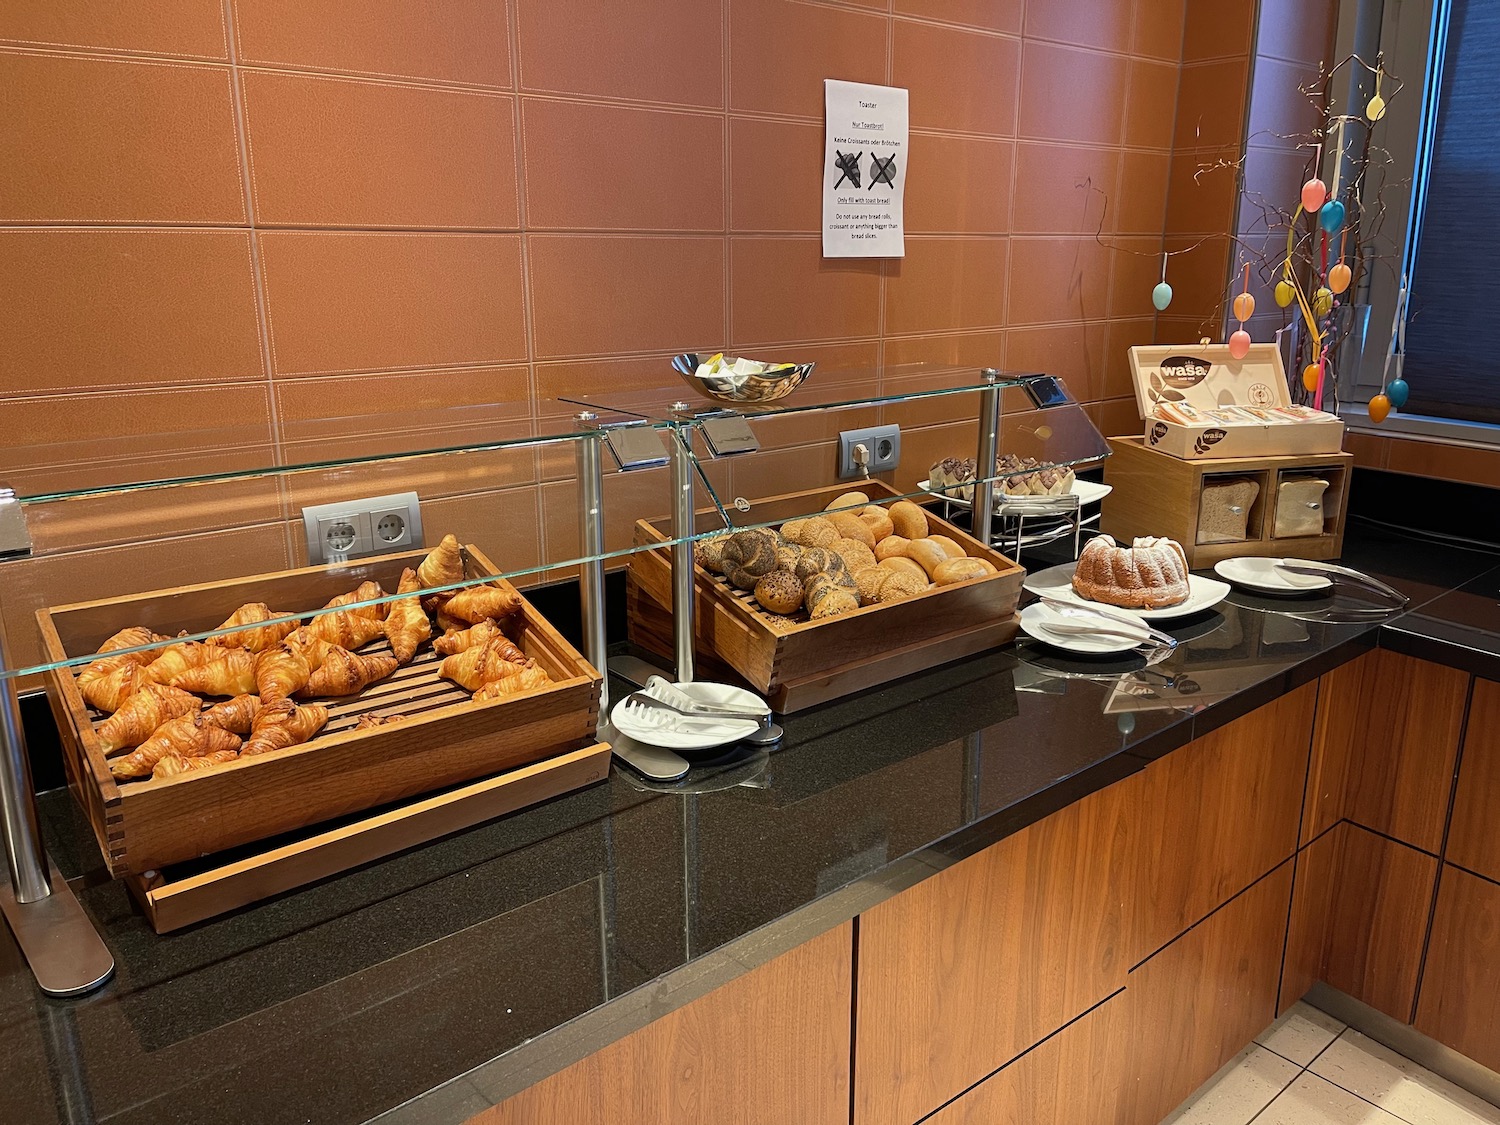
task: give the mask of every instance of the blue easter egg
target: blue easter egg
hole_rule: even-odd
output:
[[[1152,301],[1154,306],[1158,311],[1165,310],[1170,303],[1173,295],[1172,287],[1164,281],[1156,285],[1152,292]]]
[[[1319,212],[1319,222],[1322,228],[1330,234],[1336,234],[1344,225],[1346,217],[1346,210],[1343,204],[1337,200],[1330,200],[1323,205]]]
[[[1409,393],[1409,386],[1403,379],[1395,379],[1386,386],[1386,396],[1394,409],[1398,410],[1404,407],[1408,399]]]

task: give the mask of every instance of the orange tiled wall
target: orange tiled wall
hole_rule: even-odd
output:
[[[0,431],[25,436],[26,452],[0,455],[0,476],[24,486],[73,484],[117,471],[98,457],[149,467],[154,449],[171,448],[183,464],[222,469],[416,440],[409,434],[366,436],[361,419],[410,402],[414,430],[454,406],[544,427],[535,400],[587,387],[661,384],[666,354],[684,346],[816,358],[826,381],[879,364],[931,360],[1045,369],[1065,376],[1109,431],[1136,425],[1123,349],[1153,336],[1150,296],[1161,241],[1230,221],[1221,210],[1163,219],[1186,174],[1180,154],[1239,113],[1252,5],[1195,0],[453,0],[12,0],[0,7],[0,278],[9,311],[0,321]],[[28,582],[85,596],[298,563],[302,547],[292,491],[251,485],[169,505],[140,502],[47,524]],[[913,130],[904,261],[822,261],[817,231],[824,76],[908,86]],[[568,495],[510,474],[511,495],[468,503],[496,481],[450,482],[436,469],[422,486],[435,507],[427,522],[505,530],[513,542],[566,533]],[[912,459],[952,451],[953,423],[938,415],[908,440]],[[822,430],[790,428],[788,444],[822,440]],[[1185,26],[1189,61],[1178,99]],[[108,557],[77,554],[108,542]]]

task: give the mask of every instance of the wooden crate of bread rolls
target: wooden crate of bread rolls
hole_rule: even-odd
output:
[[[764,695],[781,714],[796,711],[1009,642],[1017,632],[1016,609],[1024,570],[1003,555],[908,500],[882,482],[873,479],[850,487],[827,487],[755,501],[743,522],[776,524],[780,532],[748,531],[696,543],[697,648],[705,676],[733,673]],[[672,652],[670,555],[665,547],[633,554],[630,561],[629,620],[632,641],[667,657]],[[667,542],[666,522],[642,520],[635,527],[638,547]]]
[[[58,668],[48,673],[48,694],[61,734],[71,788],[86,811],[112,875],[135,875],[563,755],[595,743],[600,674],[503,578],[443,597],[418,598],[417,588],[497,575],[500,571],[475,546],[462,547],[450,536],[438,548],[45,609],[37,613],[44,649],[53,662],[222,626],[249,626],[245,631],[122,658],[107,651],[91,666]],[[410,590],[412,598],[346,611],[350,603]],[[504,612],[503,638],[489,637],[480,624],[490,612]],[[303,624],[276,621],[282,611],[299,614]]]

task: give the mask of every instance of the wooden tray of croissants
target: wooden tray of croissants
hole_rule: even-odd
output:
[[[448,535],[435,549],[39,611],[43,643],[54,661],[96,653],[97,660],[50,673],[49,692],[62,734],[70,779],[116,876],[143,872],[572,751],[594,740],[600,675],[477,550]],[[202,641],[171,638],[213,632]],[[375,606],[361,603],[406,594]],[[431,592],[468,581],[460,590]]]

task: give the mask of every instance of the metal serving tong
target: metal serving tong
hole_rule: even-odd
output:
[[[1354,569],[1321,561],[1296,559],[1280,559],[1273,564],[1275,569],[1291,574],[1339,579],[1375,592],[1392,601],[1397,609],[1406,607],[1409,598],[1390,586]]]
[[[1166,632],[1156,629],[1142,619],[1114,614],[1104,610],[1044,597],[1041,602],[1065,621],[1075,623],[1078,632],[1096,632],[1138,640],[1142,644],[1149,642],[1157,646],[1175,648],[1178,643],[1177,639]],[[1074,631],[1067,623],[1060,622],[1055,626],[1048,626],[1062,632]]]

